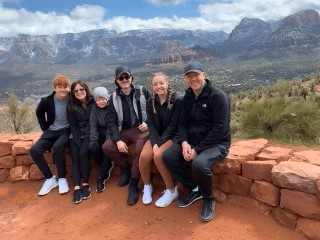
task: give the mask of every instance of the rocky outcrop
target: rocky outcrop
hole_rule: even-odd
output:
[[[227,157],[213,166],[213,173],[212,185],[215,198],[218,202],[231,204],[268,216],[272,216],[277,223],[287,228],[295,229],[304,236],[310,239],[318,239],[320,226],[320,167],[317,160],[320,153],[318,149],[297,151],[288,147],[271,146],[266,139],[255,139],[233,142]],[[28,135],[16,135],[0,134],[0,156],[0,183],[7,181],[15,182],[25,180],[34,180],[43,179],[43,175],[27,153],[31,146],[39,138],[40,133]],[[50,152],[46,152],[44,156],[52,172],[56,175],[56,168]],[[68,150],[67,153],[66,164],[68,173],[70,176],[72,162]],[[155,175],[155,184],[163,184],[161,177]],[[117,167],[113,174],[120,174]]]

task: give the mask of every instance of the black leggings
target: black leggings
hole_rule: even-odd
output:
[[[70,148],[72,160],[72,175],[74,186],[80,186],[80,184],[82,179],[82,183],[88,183],[89,181],[90,170],[89,155],[89,136],[82,138],[81,139],[81,144],[80,149],[78,148],[73,139],[70,139]]]

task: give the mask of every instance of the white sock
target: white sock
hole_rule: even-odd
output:
[[[198,186],[196,188],[191,191],[195,192],[198,192],[199,191]]]

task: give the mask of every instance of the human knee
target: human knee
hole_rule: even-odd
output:
[[[202,172],[204,172],[207,167],[205,163],[205,161],[201,161],[201,160],[196,158],[196,160],[195,158],[192,162],[192,171],[197,173]]]
[[[162,162],[162,159],[163,153],[158,151],[154,153],[153,157],[154,161],[156,164]]]
[[[35,145],[33,145],[29,150],[29,152],[31,156],[35,156],[43,153],[43,152],[39,150],[39,148]]]

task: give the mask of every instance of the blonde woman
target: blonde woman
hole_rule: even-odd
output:
[[[166,189],[161,197],[154,203],[158,207],[165,207],[178,198],[179,194],[170,173],[165,166],[162,160],[162,153],[172,145],[177,139],[177,128],[180,112],[180,101],[175,93],[172,92],[168,76],[161,72],[151,75],[152,97],[147,100],[147,122],[149,129],[149,139],[145,144],[141,153],[139,161],[139,166],[142,179],[144,183],[144,187],[142,200],[144,204],[150,204],[152,201],[153,186],[151,185],[150,178],[151,173],[150,169],[153,161],[157,167],[165,183]]]

